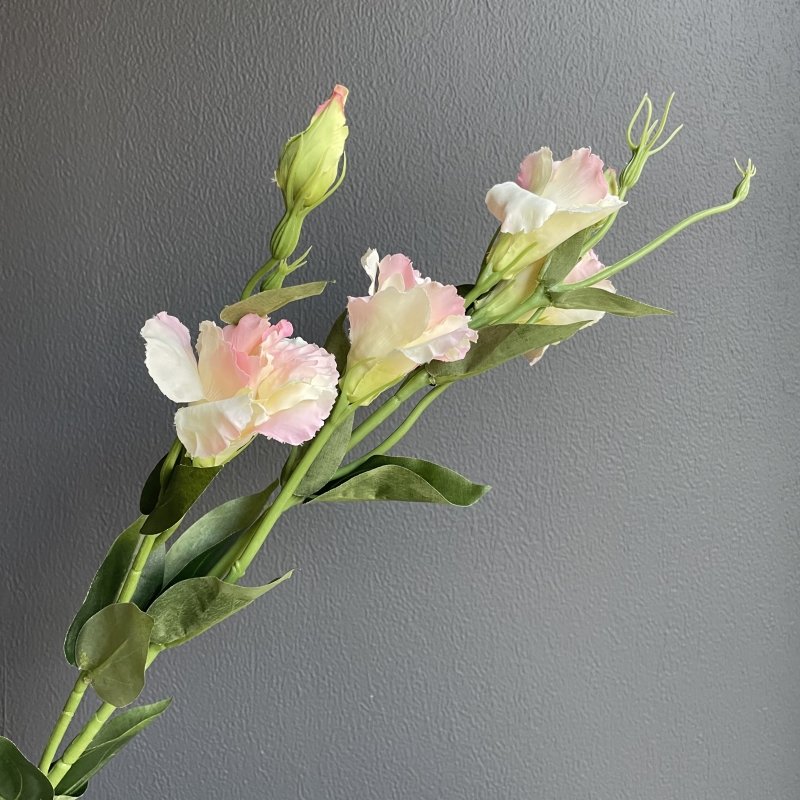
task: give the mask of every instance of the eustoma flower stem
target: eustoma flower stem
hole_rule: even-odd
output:
[[[749,161],[747,166],[740,170],[742,174],[742,180],[735,189],[733,198],[726,203],[707,209],[702,210],[690,215],[637,251],[600,271],[585,280],[567,284],[562,283],[550,288],[556,292],[590,287],[600,281],[609,278],[623,269],[637,262],[659,247],[671,238],[685,229],[694,224],[715,215],[731,210],[744,200],[748,193],[750,180],[755,173],[755,169]]]
[[[90,684],[85,679],[85,673],[81,672],[51,734],[39,763],[39,770],[46,774],[67,731],[77,709]]]
[[[242,578],[280,516],[286,509],[299,502],[294,493],[316,458],[337,428],[354,410],[347,402],[344,395],[341,393],[327,423],[311,441],[309,448],[290,475],[259,525],[255,528],[234,562],[226,578],[226,582],[235,583]]]

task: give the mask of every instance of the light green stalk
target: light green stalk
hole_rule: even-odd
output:
[[[40,772],[47,774],[58,749],[87,690],[89,685],[86,675],[82,670],[59,717],[48,741],[39,763]]]

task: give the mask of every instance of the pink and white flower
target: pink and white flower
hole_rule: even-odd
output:
[[[477,332],[471,329],[463,300],[453,285],[445,285],[422,277],[404,254],[388,255],[381,260],[373,248],[362,257],[362,265],[371,279],[368,297],[349,297],[348,308],[351,344],[343,389],[351,403],[365,405],[418,366],[434,360],[457,361],[465,356],[471,344],[477,340]]]
[[[546,255],[571,236],[601,221],[621,208],[626,203],[610,192],[604,173],[602,160],[588,148],[575,149],[569,158],[554,162],[550,148],[544,147],[522,160],[516,182],[499,183],[490,189],[486,196],[487,207],[500,223],[501,234],[495,248],[498,255],[495,271],[504,271],[504,266],[513,263],[516,272]],[[517,258],[524,252],[524,259]]]
[[[141,333],[146,342],[146,366],[156,385],[171,401],[188,404],[174,415],[177,434],[190,456],[208,464],[222,464],[258,434],[289,444],[298,445],[312,438],[329,415],[337,395],[338,374],[334,357],[321,348],[292,337],[292,325],[284,319],[273,325],[266,317],[248,313],[236,324],[221,328],[211,321],[202,321],[196,347],[197,359],[192,351],[189,330],[176,318],[162,312],[146,321]]]

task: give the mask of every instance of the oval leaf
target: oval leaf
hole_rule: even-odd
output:
[[[196,467],[189,464],[180,464],[175,467],[166,489],[156,506],[143,525],[141,531],[143,535],[157,535],[178,524],[192,506],[222,468],[221,466],[211,467]]]
[[[557,326],[504,324],[489,326],[480,330],[478,341],[472,345],[464,358],[459,361],[452,362],[432,361],[427,366],[427,370],[437,385],[474,376],[493,368],[509,360],[523,355],[529,351],[562,341],[570,337],[586,325],[585,321],[574,324]]]
[[[275,289],[268,289],[236,303],[226,306],[220,314],[221,320],[227,323],[237,324],[244,315],[252,313],[262,316],[267,315],[290,303],[313,296],[321,294],[327,285],[327,281],[320,281]]]
[[[172,701],[168,699],[127,710],[112,718],[103,725],[88,747],[57,785],[56,790],[63,795],[74,797],[82,793],[85,789],[87,782],[136,735],[153,723],[170,705]]]
[[[41,772],[21,754],[17,747],[7,738],[0,736],[0,800],[53,800],[54,793],[53,789],[45,775]]]
[[[116,538],[97,572],[82,605],[72,622],[65,638],[64,650],[67,661],[76,666],[75,645],[79,632],[88,619],[101,609],[115,602],[122,586],[136,551],[140,536],[140,531],[146,517],[142,516]]]
[[[172,583],[182,572],[186,566],[230,536],[247,528],[256,521],[265,508],[276,484],[272,484],[262,492],[228,501],[206,513],[190,526],[175,542],[166,555],[164,586]]]
[[[106,702],[118,707],[127,705],[135,700],[143,689],[145,668],[153,620],[132,603],[108,605],[90,618],[81,630],[76,643],[76,654],[77,666],[86,673],[97,694]]]
[[[137,583],[132,602],[145,612],[149,604],[161,590],[164,584],[164,579],[166,548],[163,543],[152,549],[147,560]]]
[[[637,317],[649,315],[671,315],[671,311],[643,303],[627,297],[594,287],[557,292],[552,295],[553,306],[564,309],[589,310],[603,311],[620,316],[629,317]]]
[[[244,587],[224,582],[214,577],[199,577],[183,581],[172,586],[153,603],[149,610],[154,622],[151,637],[152,644],[162,648],[176,647],[185,643],[247,606],[257,598],[291,577],[293,571],[288,571],[285,575],[266,585],[258,587]]]
[[[489,486],[474,483],[454,471],[433,463],[413,458],[374,456],[366,461],[358,473],[344,480],[316,497],[312,502],[349,502],[379,500],[438,503],[459,506],[468,506],[473,504],[489,490]]]

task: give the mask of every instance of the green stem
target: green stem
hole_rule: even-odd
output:
[[[354,410],[347,402],[344,395],[340,395],[328,422],[311,441],[309,448],[290,475],[273,503],[260,521],[255,527],[234,561],[226,578],[229,583],[236,583],[242,578],[280,516],[284,511],[302,500],[293,495],[316,458],[336,429]]]
[[[604,269],[589,278],[574,283],[564,284],[564,283],[551,287],[551,291],[557,292],[590,287],[602,280],[607,279],[623,269],[637,262],[662,245],[667,241],[688,227],[707,218],[729,211],[738,205],[745,198],[735,195],[731,200],[724,204],[697,212],[687,217],[637,251]]]
[[[143,570],[153,548],[157,537],[153,536],[145,536],[142,540],[130,570],[129,570],[116,601],[118,603],[126,603],[130,601],[134,594]]]
[[[400,387],[397,392],[380,407],[355,428],[351,436],[348,451],[353,449],[365,438],[399,409],[409,398],[429,384],[427,373],[423,369],[412,374]]]
[[[275,258],[270,258],[250,279],[246,285],[241,295],[241,301],[251,296],[261,281],[279,262]]]
[[[364,455],[341,468],[334,474],[333,479],[340,479],[354,472],[371,457],[385,454],[401,440],[410,430],[422,414],[451,384],[443,384],[434,388],[429,392],[417,403],[404,421],[395,431],[380,444]]]
[[[46,776],[54,788],[89,746],[94,738],[102,727],[114,713],[116,707],[108,703],[103,703],[79,734],[69,745],[62,756],[55,764]]]
[[[85,693],[89,686],[85,673],[81,672],[49,738],[39,764],[40,772],[47,773]]]

